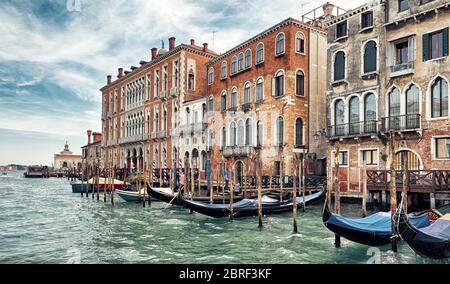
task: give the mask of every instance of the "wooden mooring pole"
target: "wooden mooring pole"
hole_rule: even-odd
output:
[[[367,166],[366,161],[364,161],[363,166],[363,192],[362,201],[363,217],[366,217],[367,215]]]
[[[256,175],[258,191],[258,216],[259,228],[261,228],[263,227],[263,223],[262,219],[263,217],[262,200],[262,166],[260,157],[260,153],[258,153],[258,156],[256,162]]]
[[[334,156],[335,164],[334,184],[335,190],[335,210],[336,214],[340,215],[341,211],[340,204],[340,188],[339,175],[340,155],[340,148],[339,144],[336,144]],[[337,234],[335,234],[335,247],[337,248],[341,247],[341,237]]]
[[[390,187],[390,206],[391,218],[393,218],[395,213],[397,209],[397,179],[395,165],[395,147],[394,143],[395,135],[393,130],[391,130],[389,134],[390,134],[390,149],[389,153],[390,159],[390,174],[391,178]],[[392,251],[396,253],[398,252],[397,244],[397,240],[398,241],[396,236],[392,236],[391,241]]]
[[[297,194],[297,177],[299,178],[298,174],[297,173],[298,166],[296,165],[297,161],[297,159],[295,159],[294,164],[294,168],[293,173],[294,171],[293,177],[294,175],[293,184],[293,231],[294,233],[298,233],[298,221]]]

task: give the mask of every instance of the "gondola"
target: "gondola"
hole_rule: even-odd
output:
[[[180,199],[182,199],[185,207],[203,215],[215,218],[221,218],[230,216],[230,204],[211,204],[195,201],[187,200],[182,196],[180,194]],[[262,210],[264,215],[287,212],[293,210],[293,202],[292,198],[286,201],[282,201],[265,196],[262,199]],[[232,216],[235,218],[251,216],[258,216],[258,199],[244,199],[241,201],[237,202],[232,205]],[[322,191],[317,193],[306,196],[305,201],[306,205],[308,205],[315,201],[319,200],[324,196],[324,192]],[[303,208],[303,198],[298,196],[297,203],[299,208]]]
[[[172,190],[169,188],[154,188],[147,184],[147,191],[150,196],[161,201],[175,205],[180,206],[184,206],[184,199],[180,198],[181,194],[177,192],[172,193]],[[229,204],[230,198],[229,196],[213,196],[213,203],[224,203]],[[210,203],[210,197],[194,197],[193,200],[197,202],[204,203]],[[244,198],[236,196],[233,199],[234,202],[239,202]]]
[[[327,202],[325,202],[323,217],[323,222],[326,227],[334,233],[351,241],[361,244],[371,246],[383,246],[391,243],[391,237],[393,236],[392,227],[392,219],[390,213],[382,212],[377,213],[365,218],[355,219],[348,218],[332,213],[331,212]],[[427,226],[431,223],[428,214],[425,213],[418,216],[411,216],[410,219],[415,226],[422,228]]]
[[[144,201],[142,200],[148,201],[149,196],[146,193],[144,197],[144,193],[145,189],[144,188],[139,191],[141,192],[130,190],[116,190],[117,195],[127,202],[139,202]],[[151,201],[159,201],[158,199],[149,197],[151,198]]]
[[[440,218],[430,225],[426,227],[417,227],[408,215],[406,215],[403,209],[401,209],[394,219],[394,232],[403,240],[418,254],[433,259],[443,259],[450,258],[450,213]],[[403,208],[403,206],[399,207]]]
[[[87,189],[89,189],[89,193],[92,192],[92,186],[94,183],[97,184],[96,180],[92,178],[92,179],[89,180],[89,188],[87,182],[84,182],[84,184],[80,182],[71,183],[72,189],[72,193],[76,193],[78,194],[82,192],[86,192]],[[110,184],[110,180],[108,179],[103,178],[99,178],[99,190],[100,192],[104,192],[105,188],[109,190]],[[127,185],[123,182],[119,180],[114,180],[114,186],[115,190],[122,190],[127,189]],[[95,189],[96,193],[97,189]]]

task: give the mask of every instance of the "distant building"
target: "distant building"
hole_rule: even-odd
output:
[[[54,169],[57,170],[66,170],[74,168],[81,168],[82,159],[82,155],[73,155],[73,152],[70,151],[69,146],[66,141],[66,143],[64,147],[64,150],[59,154],[55,154],[54,157]]]
[[[94,132],[90,130],[87,131],[88,140],[88,144],[82,147],[82,153],[83,163],[93,167],[100,164],[101,162],[101,156],[102,150],[101,152],[102,133]]]

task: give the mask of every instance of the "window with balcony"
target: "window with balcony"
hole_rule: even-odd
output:
[[[274,96],[276,97],[280,97],[284,96],[284,90],[285,92],[284,83],[284,73],[283,71],[279,71],[276,75],[274,79]]]
[[[296,52],[299,53],[304,54],[305,52],[305,37],[303,33],[299,32],[296,35]]]
[[[252,137],[253,134],[252,131],[253,128],[251,119],[250,118],[246,120],[245,129],[245,145],[250,146],[253,144]]]
[[[449,52],[449,28],[447,28],[442,30],[423,35],[423,61],[426,61],[443,57],[448,56]]]
[[[361,28],[362,30],[367,29],[373,27],[373,11],[369,11],[364,13],[361,15]]]
[[[227,78],[227,63],[225,60],[223,63],[222,61],[221,68],[221,78],[222,80]]]
[[[296,119],[295,128],[295,147],[300,147],[304,145],[304,123],[302,118],[298,118]]]
[[[225,92],[224,91],[221,95],[221,112],[225,112],[227,109],[227,93]]]
[[[256,65],[260,64],[264,62],[264,45],[263,43],[259,43],[257,46],[256,51]]]
[[[336,27],[336,39],[338,39],[343,38],[347,36],[347,21],[343,21],[343,22],[337,24]]]
[[[260,102],[263,101],[264,97],[264,82],[262,78],[259,78],[256,83],[256,102]]]
[[[405,38],[392,42],[387,45],[387,55],[388,63],[391,72],[389,76],[394,77],[413,73],[414,62],[415,56],[415,36],[410,36],[412,37]]]
[[[276,122],[276,146],[282,147],[284,144],[284,121],[283,117],[279,116]]]
[[[373,133],[377,132],[377,109],[376,98],[375,94],[371,93],[369,93],[365,95],[364,100],[364,132],[367,133]]]
[[[352,135],[356,135],[360,133],[360,114],[359,109],[360,111],[360,106],[359,97],[355,96],[350,99],[349,104],[349,134]]]
[[[346,57],[345,53],[343,51],[339,51],[335,54],[334,63],[334,75],[333,77],[335,82],[344,80],[345,78],[345,73]]]
[[[398,8],[399,12],[401,12],[405,11],[409,9],[409,0],[398,0]]]
[[[443,138],[436,138],[434,139],[435,145],[435,158],[438,159],[442,159],[449,160],[450,158],[450,137],[447,137]]]
[[[364,53],[364,74],[372,73],[377,71],[377,45],[375,41],[370,41],[365,44]]]
[[[276,46],[275,50],[276,56],[277,56],[281,55],[285,53],[285,34],[283,33],[281,33],[277,35],[276,40]]]
[[[448,85],[446,81],[442,78],[438,78],[432,85],[431,90],[431,118],[437,118],[448,117],[449,113],[448,110],[449,106],[448,93]]]
[[[388,98],[388,102],[389,124],[389,129],[393,129],[398,130],[400,129],[400,122],[401,108],[400,95],[400,91],[396,88],[395,88],[389,93]]]
[[[296,95],[301,97],[305,96],[305,77],[303,72],[299,70],[296,75]]]

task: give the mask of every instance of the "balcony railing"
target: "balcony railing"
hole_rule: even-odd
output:
[[[233,157],[248,157],[251,155],[252,151],[252,146],[233,146],[231,147],[226,147],[223,149],[223,153],[224,157],[228,158]]]
[[[419,114],[407,114],[409,115],[393,116],[383,118],[383,122],[382,127],[383,125],[383,131],[386,132],[390,130],[403,131],[413,131],[421,128],[421,115]]]
[[[207,129],[208,125],[207,123],[202,122],[200,123],[194,123],[180,126],[180,131],[181,135],[188,135],[196,133],[200,133],[205,131]]]
[[[167,96],[166,91],[161,91],[160,95],[160,99],[162,100],[166,100]]]
[[[246,112],[250,111],[252,109],[253,105],[252,103],[244,103],[242,106],[243,111]]]
[[[405,63],[397,64],[393,66],[391,66],[390,74],[390,77],[395,77],[410,74],[414,72],[414,63],[412,62],[409,62]]]
[[[351,137],[369,135],[377,133],[377,121],[365,121],[363,122],[357,122],[332,126],[328,128],[327,135],[329,138],[346,137]]]
[[[144,134],[138,134],[140,135],[135,135],[127,137],[124,137],[120,139],[120,144],[124,144],[128,143],[139,142],[146,140],[146,137],[148,137]]]

